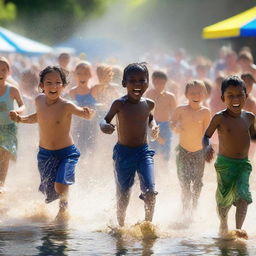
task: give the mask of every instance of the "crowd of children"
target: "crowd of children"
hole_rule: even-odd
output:
[[[228,233],[227,218],[231,205],[236,205],[236,227],[238,236],[248,236],[242,229],[248,206],[252,201],[249,185],[249,179],[252,168],[250,161],[254,156],[255,144],[250,147],[250,139],[256,140],[255,122],[256,104],[253,85],[256,78],[256,69],[250,49],[246,46],[238,53],[224,46],[217,60],[213,62],[202,56],[192,59],[187,58],[183,49],[177,50],[173,56],[162,56],[161,61],[156,62],[153,55],[144,56],[147,63],[142,62],[129,64],[122,70],[119,66],[111,64],[93,64],[65,53],[60,54],[55,62],[44,57],[35,64],[28,59],[15,56],[0,57],[0,193],[4,193],[4,186],[10,159],[16,157],[17,141],[17,123],[38,123],[39,135],[39,147],[37,156],[40,179],[39,189],[46,197],[46,204],[59,198],[59,211],[56,219],[66,219],[68,215],[68,187],[75,181],[75,167],[81,154],[88,156],[94,152],[99,128],[103,133],[110,134],[117,131],[117,141],[113,149],[114,175],[116,184],[117,216],[118,224],[124,227],[126,211],[129,202],[131,190],[137,172],[140,182],[141,193],[138,197],[145,202],[145,221],[152,221],[158,192],[155,188],[154,163],[153,157],[156,153],[156,161],[162,161],[166,169],[171,158],[174,134],[178,135],[178,144],[176,150],[177,175],[180,183],[184,216],[191,216],[197,206],[203,183],[205,161],[209,162],[215,157],[214,152],[218,151],[215,164],[217,179],[217,189],[216,193],[217,209],[220,220],[220,234],[224,235]],[[213,136],[216,129],[219,137]],[[76,116],[72,124],[72,115]],[[26,115],[21,114],[26,110]]]

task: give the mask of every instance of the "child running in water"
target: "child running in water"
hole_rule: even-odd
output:
[[[168,161],[170,159],[171,149],[171,141],[172,133],[170,127],[170,121],[173,113],[176,107],[176,102],[175,98],[173,94],[165,90],[166,85],[168,81],[167,75],[161,71],[154,71],[152,75],[152,81],[154,88],[153,88],[146,92],[146,97],[152,99],[155,103],[154,117],[158,125],[159,125],[160,131],[158,138],[156,141],[150,143],[150,146],[159,154],[163,156],[164,161]]]
[[[67,218],[68,194],[68,186],[74,183],[75,167],[79,158],[80,154],[76,148],[70,135],[71,118],[73,114],[89,120],[93,115],[93,111],[87,107],[79,107],[72,103],[64,99],[60,96],[67,82],[65,74],[60,68],[53,66],[49,66],[40,72],[40,83],[39,85],[44,94],[39,95],[35,100],[36,109],[36,113],[26,116],[20,116],[17,112],[16,115],[12,115],[12,119],[17,122],[28,123],[38,123],[40,139],[39,144],[39,151],[37,156],[41,182],[39,190],[46,195],[45,203],[50,203],[60,197],[59,210],[57,219],[61,220]]]
[[[177,155],[176,159],[178,176],[182,192],[183,213],[185,217],[190,217],[191,209],[194,210],[197,206],[198,201],[203,184],[202,181],[204,170],[204,154],[202,144],[202,137],[210,121],[210,110],[202,105],[202,103],[205,99],[206,89],[203,81],[198,80],[194,80],[186,84],[185,91],[185,95],[188,100],[188,104],[177,107],[173,115],[172,122],[171,124],[174,131],[179,133],[179,144],[177,148]]]
[[[131,188],[134,182],[136,171],[138,172],[142,192],[139,198],[145,201],[145,221],[152,221],[154,210],[156,193],[154,179],[154,168],[153,159],[154,151],[149,148],[147,142],[147,133],[148,125],[152,130],[152,137],[156,139],[159,132],[159,128],[153,118],[152,112],[155,104],[152,100],[141,97],[148,87],[149,77],[147,67],[142,63],[134,63],[129,65],[124,69],[122,85],[127,88],[127,94],[113,102],[109,111],[100,124],[100,128],[104,133],[111,134],[115,131],[115,126],[110,123],[116,114],[117,116],[117,123],[118,141],[113,150],[113,156],[115,171],[117,206],[117,218],[120,226],[124,226],[126,210],[129,202]]]
[[[6,82],[8,76],[10,72],[10,65],[7,59],[3,57],[0,57],[0,193],[4,193],[4,186],[6,177],[8,172],[9,162],[12,157],[15,158],[17,149],[16,126],[14,122],[9,118],[17,113],[18,114],[24,111],[25,107],[19,91],[17,88],[7,83]],[[14,110],[14,101],[16,101],[18,105],[18,108]]]
[[[218,184],[216,193],[217,209],[220,220],[220,225],[219,232],[222,236],[227,234],[228,230],[228,224],[227,222],[228,212],[233,203],[236,207],[236,231],[238,236],[247,237],[246,232],[241,230],[243,224],[246,216],[248,204],[252,203],[252,199],[249,187],[249,178],[252,168],[248,158],[248,154],[250,143],[250,137],[256,140],[256,132],[254,127],[255,117],[251,112],[243,111],[247,95],[244,82],[238,76],[230,76],[223,80],[221,87],[221,100],[226,104],[226,109],[215,114],[212,119],[207,129],[203,138],[203,143],[206,161],[212,161],[214,152],[209,140],[217,128],[219,140],[219,150],[215,166],[217,174],[217,180]]]

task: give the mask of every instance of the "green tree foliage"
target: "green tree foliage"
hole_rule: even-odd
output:
[[[4,23],[2,22],[8,20],[13,20],[16,16],[16,8],[14,4],[10,2],[10,3],[5,4],[4,1],[5,0],[0,0],[0,23]]]
[[[101,14],[111,1],[97,0],[8,0],[4,1],[8,4],[11,2],[14,3],[17,9],[17,17],[16,21],[12,26],[15,30],[26,31],[25,35],[32,38],[36,38],[37,40],[52,44],[65,39],[72,34],[80,23],[91,16]]]

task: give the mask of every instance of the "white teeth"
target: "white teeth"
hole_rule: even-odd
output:
[[[239,107],[241,105],[239,104],[233,104],[233,107]]]
[[[133,89],[134,91],[139,92],[142,90],[140,89]]]

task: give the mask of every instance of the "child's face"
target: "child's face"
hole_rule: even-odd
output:
[[[152,82],[154,86],[154,87],[157,91],[161,92],[165,89],[166,83],[167,81],[164,79],[156,77],[157,78],[152,78]]]
[[[189,105],[193,106],[197,106],[198,105],[204,100],[206,96],[206,92],[205,91],[202,87],[198,86],[194,86],[189,88],[186,94],[186,98],[188,99],[189,103]]]
[[[4,62],[0,61],[0,82],[3,81],[5,81],[6,80],[8,75],[9,75],[9,69],[8,65]]]
[[[44,90],[44,92],[48,99],[53,100],[54,100],[58,99],[64,87],[60,74],[57,72],[53,71],[53,72],[48,73],[45,75],[43,83],[40,83],[40,87]]]
[[[89,66],[81,65],[80,67],[79,65],[77,69],[76,67],[75,74],[76,78],[78,83],[81,84],[86,84],[88,82],[92,75],[91,76],[91,71]]]
[[[113,77],[113,73],[111,68],[107,68],[105,69],[104,69],[98,72],[97,75],[98,73],[98,78],[100,82],[101,83],[105,84],[110,83]]]
[[[139,101],[146,90],[147,90],[148,86],[148,81],[146,75],[144,71],[134,71],[127,74],[127,75],[124,86],[125,88],[126,86],[127,90],[128,97],[135,101]]]
[[[232,112],[235,113],[240,113],[242,109],[244,106],[247,96],[242,87],[234,86],[229,86],[225,91],[223,96],[221,97],[227,108],[228,109]]]

